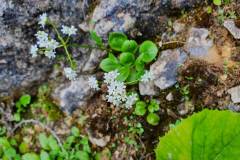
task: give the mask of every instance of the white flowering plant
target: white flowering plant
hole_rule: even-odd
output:
[[[127,36],[125,34],[118,32],[113,32],[109,34],[108,43],[112,51],[112,52],[109,53],[107,58],[103,59],[100,64],[100,67],[103,71],[108,72],[115,70],[119,71],[119,77],[118,75],[117,80],[122,81],[127,83],[125,84],[135,84],[139,82],[140,81],[146,82],[151,80],[152,79],[152,75],[149,71],[145,72],[145,65],[151,62],[156,58],[158,51],[156,44],[149,40],[144,41],[142,44],[138,45],[136,41],[134,40],[128,40]]]
[[[37,32],[35,35],[37,40],[36,44],[32,45],[30,49],[30,54],[31,54],[33,58],[35,58],[40,54],[44,55],[50,59],[54,59],[56,56],[56,49],[61,48],[63,48],[64,52],[65,52],[67,61],[69,65],[69,67],[65,67],[63,70],[66,77],[70,80],[75,80],[77,76],[76,70],[77,66],[76,64],[77,64],[72,55],[69,48],[72,47],[93,48],[97,48],[102,50],[105,49],[101,39],[96,33],[97,32],[91,31],[90,33],[91,37],[96,43],[96,47],[92,46],[86,45],[71,44],[70,41],[71,36],[75,36],[77,34],[77,30],[78,29],[73,26],[68,26],[62,25],[60,31],[59,31],[57,27],[51,20],[47,15],[45,12],[44,14],[40,15],[38,24],[39,24],[42,29],[43,29],[47,26],[51,28],[54,31],[56,39],[52,37],[46,32],[42,30]]]

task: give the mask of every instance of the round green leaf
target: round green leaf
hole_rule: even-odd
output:
[[[118,77],[116,79],[119,81],[125,81],[128,77],[130,73],[130,66],[127,65],[122,67],[117,71],[120,73]]]
[[[30,104],[31,98],[31,96],[27,94],[22,96],[21,95],[20,101],[21,105],[26,106],[29,104]]]
[[[121,51],[122,46],[125,40],[127,40],[127,36],[124,34],[120,32],[113,32],[111,33],[110,33],[109,37],[108,42],[111,48],[117,51]]]
[[[22,160],[40,160],[39,156],[35,153],[27,153],[22,156]]]
[[[147,117],[147,122],[152,125],[154,126],[158,125],[159,121],[160,121],[160,117],[155,113],[149,113]]]
[[[104,71],[107,72],[109,72],[116,69],[120,66],[116,61],[111,58],[106,58],[102,60],[100,64],[100,68]]]
[[[136,41],[132,40],[125,40],[122,46],[121,51],[124,52],[128,52],[135,53],[137,51],[138,45]]]
[[[156,155],[156,160],[162,160],[169,159],[169,157],[174,160],[198,160],[202,159],[209,160],[235,160],[239,159],[240,155],[240,114],[227,110],[223,111],[215,110],[210,110],[206,109],[198,113],[196,113],[189,117],[183,120],[176,126],[169,131],[165,136],[161,138],[157,147],[155,151]]]
[[[119,59],[121,64],[127,64],[135,62],[134,61],[134,55],[132,53],[128,52],[124,52],[120,54]]]
[[[136,59],[135,63],[135,67],[137,71],[144,71],[145,67],[145,64],[144,63],[141,59],[141,55]]]
[[[222,4],[222,0],[213,0],[213,3],[218,6],[220,6]]]
[[[137,102],[136,103],[134,113],[135,114],[139,116],[143,116],[146,112],[146,103],[143,101],[139,101]]]
[[[42,150],[40,154],[40,159],[43,160],[51,160],[49,154],[46,152]]]
[[[141,55],[142,53],[142,61],[146,62],[146,63],[150,62],[154,59],[155,59],[156,56],[158,52],[158,48],[157,48],[156,44],[151,41],[147,40],[148,41],[144,41],[140,46],[140,50],[139,48]]]
[[[19,149],[20,153],[24,154],[25,153],[29,152],[29,146],[26,142],[22,142],[19,146]]]
[[[152,113],[159,110],[159,105],[155,99],[152,99],[148,107],[148,111]]]

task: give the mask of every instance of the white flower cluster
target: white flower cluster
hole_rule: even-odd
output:
[[[39,20],[38,24],[42,26],[44,28],[47,22],[47,15],[48,14],[44,13],[43,14],[39,16]]]
[[[37,39],[37,43],[36,45],[32,45],[30,51],[30,55],[31,53],[32,57],[36,57],[38,52],[39,48],[42,48],[44,52],[45,56],[46,56],[51,59],[54,58],[55,58],[56,54],[55,49],[58,48],[59,44],[60,43],[55,40],[48,37],[50,36],[45,32],[43,31],[38,31],[35,35]],[[43,26],[45,25],[47,20],[47,16],[45,12],[43,15],[41,15],[39,19],[40,19],[39,24]]]
[[[66,67],[65,69],[64,67],[64,73],[66,77],[70,80],[76,80],[77,75],[76,71],[75,71],[71,68],[70,67]]]
[[[141,80],[139,81],[146,83],[154,79],[154,77],[151,71],[148,71],[146,69],[144,75],[141,76]]]
[[[98,83],[98,82],[94,76],[92,76],[88,78],[88,83],[90,87],[91,88],[97,90],[99,90],[100,89]]]
[[[76,34],[77,30],[74,26],[68,27],[69,26],[65,26],[63,25],[61,30],[63,34],[65,34],[69,36],[74,35]]]
[[[104,76],[104,81],[107,85],[108,90],[107,91],[108,94],[106,96],[107,101],[111,103],[116,106],[119,106],[124,104],[125,102],[125,107],[129,109],[133,105],[134,105],[137,99],[137,95],[133,94],[132,93],[129,97],[128,95],[127,97],[126,86],[123,82],[116,80],[119,74],[117,71],[110,71],[112,72],[105,73]]]
[[[133,93],[129,95],[126,100],[125,105],[126,108],[129,109],[135,104],[138,99],[138,95],[135,93]]]

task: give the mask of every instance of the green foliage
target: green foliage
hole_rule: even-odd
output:
[[[136,84],[140,79],[143,74],[144,74],[145,64],[148,63],[152,62],[156,57],[158,52],[158,48],[157,47],[153,42],[148,40],[143,42],[140,46],[138,46],[137,42],[133,40],[128,40],[126,35],[122,33],[118,32],[114,32],[110,33],[108,42],[113,52],[108,54],[108,57],[102,60],[100,64],[100,67],[103,71],[108,72],[115,70],[116,70],[121,74],[118,78],[118,80],[127,82],[127,84]],[[112,54],[118,53],[118,57]],[[139,47],[139,52],[138,53],[138,49]]]
[[[40,160],[40,157],[35,153],[27,153],[22,156],[22,160]]]
[[[98,47],[103,47],[103,43],[101,37],[99,37],[95,31],[90,31],[90,35],[91,39],[95,42]]]
[[[147,116],[147,122],[152,125],[154,126],[158,125],[158,124],[160,120],[159,116],[155,113],[149,113]]]
[[[208,110],[206,109],[202,111],[191,116],[186,119],[182,120],[179,124],[171,129],[164,137],[160,138],[160,141],[155,151],[157,160],[169,159],[178,160],[206,159],[231,160],[236,160],[240,155],[239,146],[240,148],[240,140],[239,136],[240,130],[239,124],[240,120],[240,116],[239,113],[233,113],[232,111],[228,111]]]
[[[20,160],[20,155],[18,154],[17,153],[14,147],[15,147],[12,143],[11,145],[11,140],[7,139],[9,138],[4,137],[0,137],[0,158],[2,158],[4,160],[9,160],[13,159],[16,160]]]
[[[111,33],[110,33],[109,37],[108,42],[111,48],[117,51],[121,51],[122,46],[125,40],[127,40],[127,36],[125,34],[118,32],[113,32]]]
[[[25,111],[27,107],[31,102],[31,96],[27,94],[23,95],[22,95],[18,101],[16,103],[16,108],[17,110],[15,114],[14,115],[14,120],[16,121],[20,121],[21,119],[21,112],[25,112]]]
[[[143,101],[138,101],[137,103],[136,101],[134,113],[139,116],[141,116],[145,115],[146,111],[146,103]]]
[[[213,2],[216,6],[220,6],[222,4],[222,0],[213,0]]]
[[[159,114],[153,113],[159,111],[160,108],[158,102],[154,99],[153,98],[147,106],[146,102],[142,101],[137,101],[135,105],[134,115],[135,114],[139,116],[144,116],[147,112],[147,111],[149,112],[146,118],[146,119],[149,124],[154,126],[158,124],[160,120],[160,117],[157,115]]]
[[[141,54],[140,55],[142,61],[145,62],[149,63],[150,62],[155,59],[156,56],[158,52],[158,47],[157,49],[156,43],[155,45],[152,41],[146,40],[148,41],[144,41],[140,46],[140,49],[139,50]]]

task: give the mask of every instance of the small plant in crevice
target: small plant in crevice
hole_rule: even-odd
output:
[[[27,108],[31,102],[31,96],[27,94],[23,95],[22,95],[18,101],[17,101],[15,105],[16,105],[16,112],[15,112],[13,117],[15,121],[20,121],[21,119],[21,113],[25,112]]]
[[[146,119],[149,124],[154,126],[158,125],[158,124],[160,120],[160,118],[159,115],[155,112],[159,111],[160,107],[159,108],[159,103],[156,101],[158,100],[152,99],[148,105],[146,102],[142,101],[137,101],[135,107],[134,114],[138,115],[139,116],[143,116],[147,113]]]

